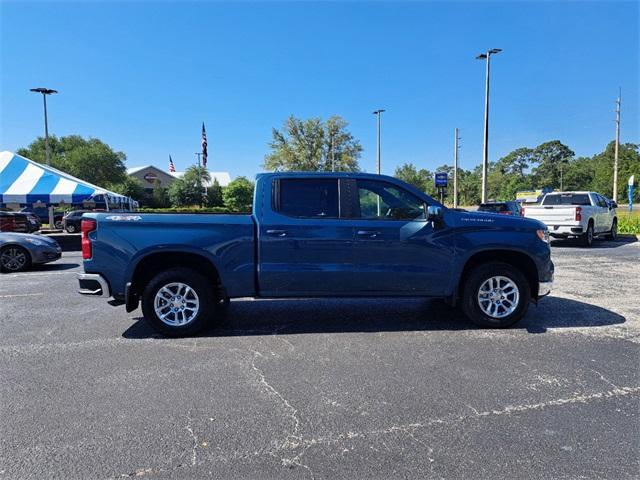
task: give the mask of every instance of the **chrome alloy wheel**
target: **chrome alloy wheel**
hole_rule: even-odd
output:
[[[162,322],[170,326],[183,326],[188,324],[195,318],[198,313],[200,304],[198,296],[195,291],[189,285],[178,282],[174,282],[166,285],[159,289],[154,298],[154,309],[157,316]]]
[[[23,268],[27,261],[27,257],[25,251],[20,248],[10,247],[4,250],[3,249],[0,259],[1,266],[10,271],[18,271]]]
[[[519,300],[519,290],[514,281],[507,277],[503,276],[494,276],[483,282],[479,289],[477,297],[478,303],[482,311],[487,315],[493,318],[503,318],[513,313],[518,306]]]

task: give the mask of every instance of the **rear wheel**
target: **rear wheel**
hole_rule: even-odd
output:
[[[76,225],[70,224],[66,226],[66,231],[69,233],[75,233],[77,230],[75,226]]]
[[[63,229],[63,225],[61,220],[57,220],[54,225],[56,229],[61,230]]]
[[[509,327],[517,322],[526,314],[531,296],[529,283],[523,274],[512,265],[500,262],[489,262],[480,265],[472,270],[467,277],[463,286],[462,303],[462,310],[471,322],[483,327],[496,328]]]
[[[589,222],[586,233],[581,237],[582,244],[587,247],[591,247],[593,243],[594,235],[593,223]]]
[[[215,313],[216,300],[213,287],[205,277],[193,269],[177,267],[165,271],[152,278],[145,288],[142,295],[142,309],[144,317],[154,329],[168,336],[187,336],[195,334],[204,328],[208,321]]]
[[[2,271],[13,272],[19,272],[27,269],[31,264],[31,258],[29,252],[20,246],[11,245],[3,248],[0,252],[0,267]]]
[[[617,219],[613,219],[612,227],[610,231],[606,236],[605,238],[608,240],[612,240],[613,241],[617,239],[617,229],[618,231],[617,223]]]

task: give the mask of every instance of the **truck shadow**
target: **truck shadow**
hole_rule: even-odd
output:
[[[329,299],[255,300],[243,299],[233,300],[219,322],[206,329],[198,336],[209,337],[329,333],[424,331],[451,331],[481,329],[468,321],[460,311],[448,307],[440,302],[421,299],[397,299]],[[625,323],[624,317],[609,310],[582,302],[550,296],[544,299],[538,306],[532,305],[526,317],[509,330],[525,330],[531,333],[544,333],[550,328],[600,327]],[[133,325],[123,333],[123,337],[131,339],[152,338],[162,338],[140,316]]]
[[[552,239],[551,244],[552,248],[572,248],[595,249],[605,249],[618,248],[628,244],[637,242],[639,240],[634,236],[631,235],[627,236],[620,236],[614,241],[604,239],[596,238],[591,247],[584,247],[579,239]]]

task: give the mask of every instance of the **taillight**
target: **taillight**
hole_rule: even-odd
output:
[[[581,221],[582,219],[581,213],[582,209],[582,208],[578,206],[575,210],[575,221]]]
[[[524,207],[520,207],[520,216],[524,217],[525,215],[525,209]]]
[[[92,256],[92,245],[90,240],[88,234],[96,229],[97,225],[95,219],[81,219],[81,239],[82,255],[83,259],[90,259]]]

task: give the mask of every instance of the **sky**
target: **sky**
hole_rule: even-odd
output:
[[[193,164],[200,147],[201,122],[206,122],[210,170],[252,177],[261,170],[273,127],[279,128],[289,115],[306,118],[341,115],[364,148],[360,164],[363,171],[375,172],[376,136],[374,109],[382,108],[382,173],[389,174],[406,161],[431,170],[453,160],[454,127],[461,129],[460,167],[472,168],[482,161],[485,65],[474,56],[490,48],[504,49],[491,60],[490,160],[496,160],[516,148],[558,139],[583,156],[601,152],[615,134],[615,99],[622,88],[622,142],[640,143],[639,78],[640,67],[639,2],[275,2],[81,1],[65,2],[0,1],[0,150],[17,150],[44,133],[42,99],[28,88],[45,86],[61,92],[48,98],[50,133],[60,136],[74,134],[99,138],[127,155],[127,167],[152,164],[167,170],[169,154],[180,171]]]

